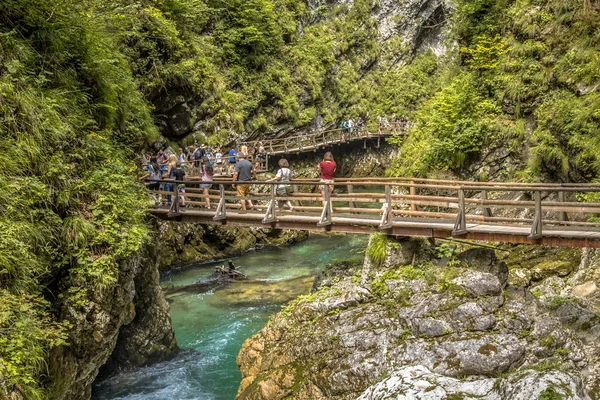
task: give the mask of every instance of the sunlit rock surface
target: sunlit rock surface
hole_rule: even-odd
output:
[[[443,267],[435,249],[425,244],[415,249],[414,240],[389,241],[390,252],[383,262],[377,263],[367,256],[363,267],[329,280],[311,295],[302,297],[276,315],[264,329],[245,342],[237,360],[243,376],[237,399],[357,399],[442,399],[446,398],[527,399],[544,398],[599,399],[600,320],[590,281],[594,275],[594,256],[566,276],[560,268],[531,287],[507,286],[511,280],[509,264],[497,259],[491,249],[468,250],[455,256]],[[585,296],[575,297],[572,291],[579,291]],[[523,264],[521,268],[534,268]]]

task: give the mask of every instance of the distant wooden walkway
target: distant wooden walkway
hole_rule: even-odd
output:
[[[276,183],[252,182],[251,194],[246,199],[255,202],[255,208],[246,212],[240,210],[239,199],[231,188],[232,181],[214,181],[208,196],[203,196],[199,181],[185,181],[185,194],[163,190],[154,190],[155,206],[149,212],[162,219],[224,225],[265,227],[306,230],[360,233],[383,232],[391,235],[436,238],[458,237],[467,239],[497,242],[538,244],[559,246],[600,248],[600,224],[593,219],[600,213],[600,203],[576,201],[579,194],[600,192],[600,184],[536,184],[456,181],[407,178],[361,178],[357,179],[341,179],[326,187],[336,188],[332,196],[327,189],[323,200],[318,189],[319,182],[307,180],[296,180],[290,183],[296,190],[291,194],[279,197],[274,190]],[[276,204],[278,200],[290,200],[294,205],[293,212],[278,210]],[[175,197],[175,193],[185,198],[186,207],[182,209],[176,201],[168,205],[167,196]],[[202,208],[207,197],[211,202],[212,209]],[[160,181],[167,184],[173,181]]]
[[[256,144],[264,147],[268,155],[279,155],[313,151],[334,144],[340,144],[362,140],[365,148],[367,140],[371,139],[375,141],[375,148],[380,148],[380,139],[393,135],[407,135],[410,129],[410,125],[401,125],[398,123],[386,123],[379,125],[377,124],[343,129],[339,128],[317,132],[295,135],[290,137],[251,141],[240,143],[240,146],[245,145],[251,153]]]

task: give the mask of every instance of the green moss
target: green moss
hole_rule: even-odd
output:
[[[388,246],[392,246],[394,244],[387,235],[380,233],[372,234],[370,242],[368,247],[366,253],[371,259],[371,260],[377,264],[381,264],[385,260],[388,255]]]
[[[488,356],[498,353],[498,348],[495,346],[491,344],[485,344],[478,349],[478,353]]]
[[[542,391],[538,397],[538,400],[562,400],[565,398],[563,395],[556,391],[556,389],[554,386],[550,386],[543,391]]]

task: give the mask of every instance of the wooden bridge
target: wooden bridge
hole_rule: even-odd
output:
[[[459,238],[497,242],[537,244],[559,246],[600,248],[600,203],[585,200],[600,191],[599,184],[535,184],[455,181],[407,178],[360,178],[336,180],[334,184],[325,184],[324,199],[317,187],[321,184],[313,180],[295,180],[290,183],[294,191],[284,196],[277,195],[275,188],[279,183],[253,182],[249,197],[236,197],[230,186],[238,182],[215,180],[207,195],[203,194],[200,181],[185,181],[185,194],[178,191],[172,181],[158,181],[168,189],[153,190],[154,206],[149,212],[162,219],[234,226],[249,226],[335,232],[362,233],[366,234],[377,231],[396,236],[418,236],[430,238]],[[290,200],[294,206],[293,211],[277,210],[276,202]],[[240,211],[240,199],[251,200],[256,204],[252,210]],[[177,196],[186,201],[184,209],[175,201],[169,204],[167,196],[173,199]],[[211,203],[211,209],[205,206],[207,198]],[[334,189],[330,196],[329,189]]]
[[[367,140],[374,140],[376,148],[380,148],[380,139],[393,135],[407,135],[410,129],[410,124],[401,124],[396,122],[394,123],[387,123],[356,126],[349,128],[339,128],[310,133],[295,135],[290,137],[251,141],[240,143],[240,146],[246,146],[250,152],[255,146],[260,147],[264,147],[266,154],[271,156],[313,151],[335,144],[349,143],[355,141],[363,140],[363,147],[366,148]]]

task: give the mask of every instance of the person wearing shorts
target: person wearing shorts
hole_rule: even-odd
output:
[[[212,181],[214,173],[213,166],[208,162],[203,162],[202,167],[202,171],[201,180],[205,182],[208,181]],[[212,184],[202,184],[201,186],[205,199],[206,208],[210,209],[211,205],[210,206],[209,190]]]
[[[290,190],[290,186],[289,182],[291,178],[292,174],[291,170],[289,168],[289,162],[284,158],[280,159],[278,164],[280,168],[279,169],[275,177],[270,179],[266,180],[266,182],[275,182],[280,181],[281,183],[276,186],[276,195],[280,197],[288,197]],[[294,207],[289,200],[278,200],[278,209],[283,210],[284,206],[287,206],[290,211],[293,211]]]
[[[238,155],[238,161],[235,167],[233,175],[233,181],[245,182],[253,180],[251,179],[256,179],[256,172],[251,162],[246,159],[246,154],[239,152]],[[236,187],[237,197],[246,197],[249,192],[250,184],[239,183],[234,185]],[[246,200],[242,198],[241,203],[241,207],[242,211],[246,211]],[[248,205],[251,209],[253,206],[252,201],[248,199]]]
[[[334,160],[331,152],[326,152],[324,156],[323,160],[318,166],[320,174],[320,182],[324,184],[330,184],[334,182],[334,175],[336,168],[336,164]],[[323,205],[325,205],[325,185],[321,185],[320,190],[323,197]],[[330,192],[333,192],[333,186],[329,186]]]

